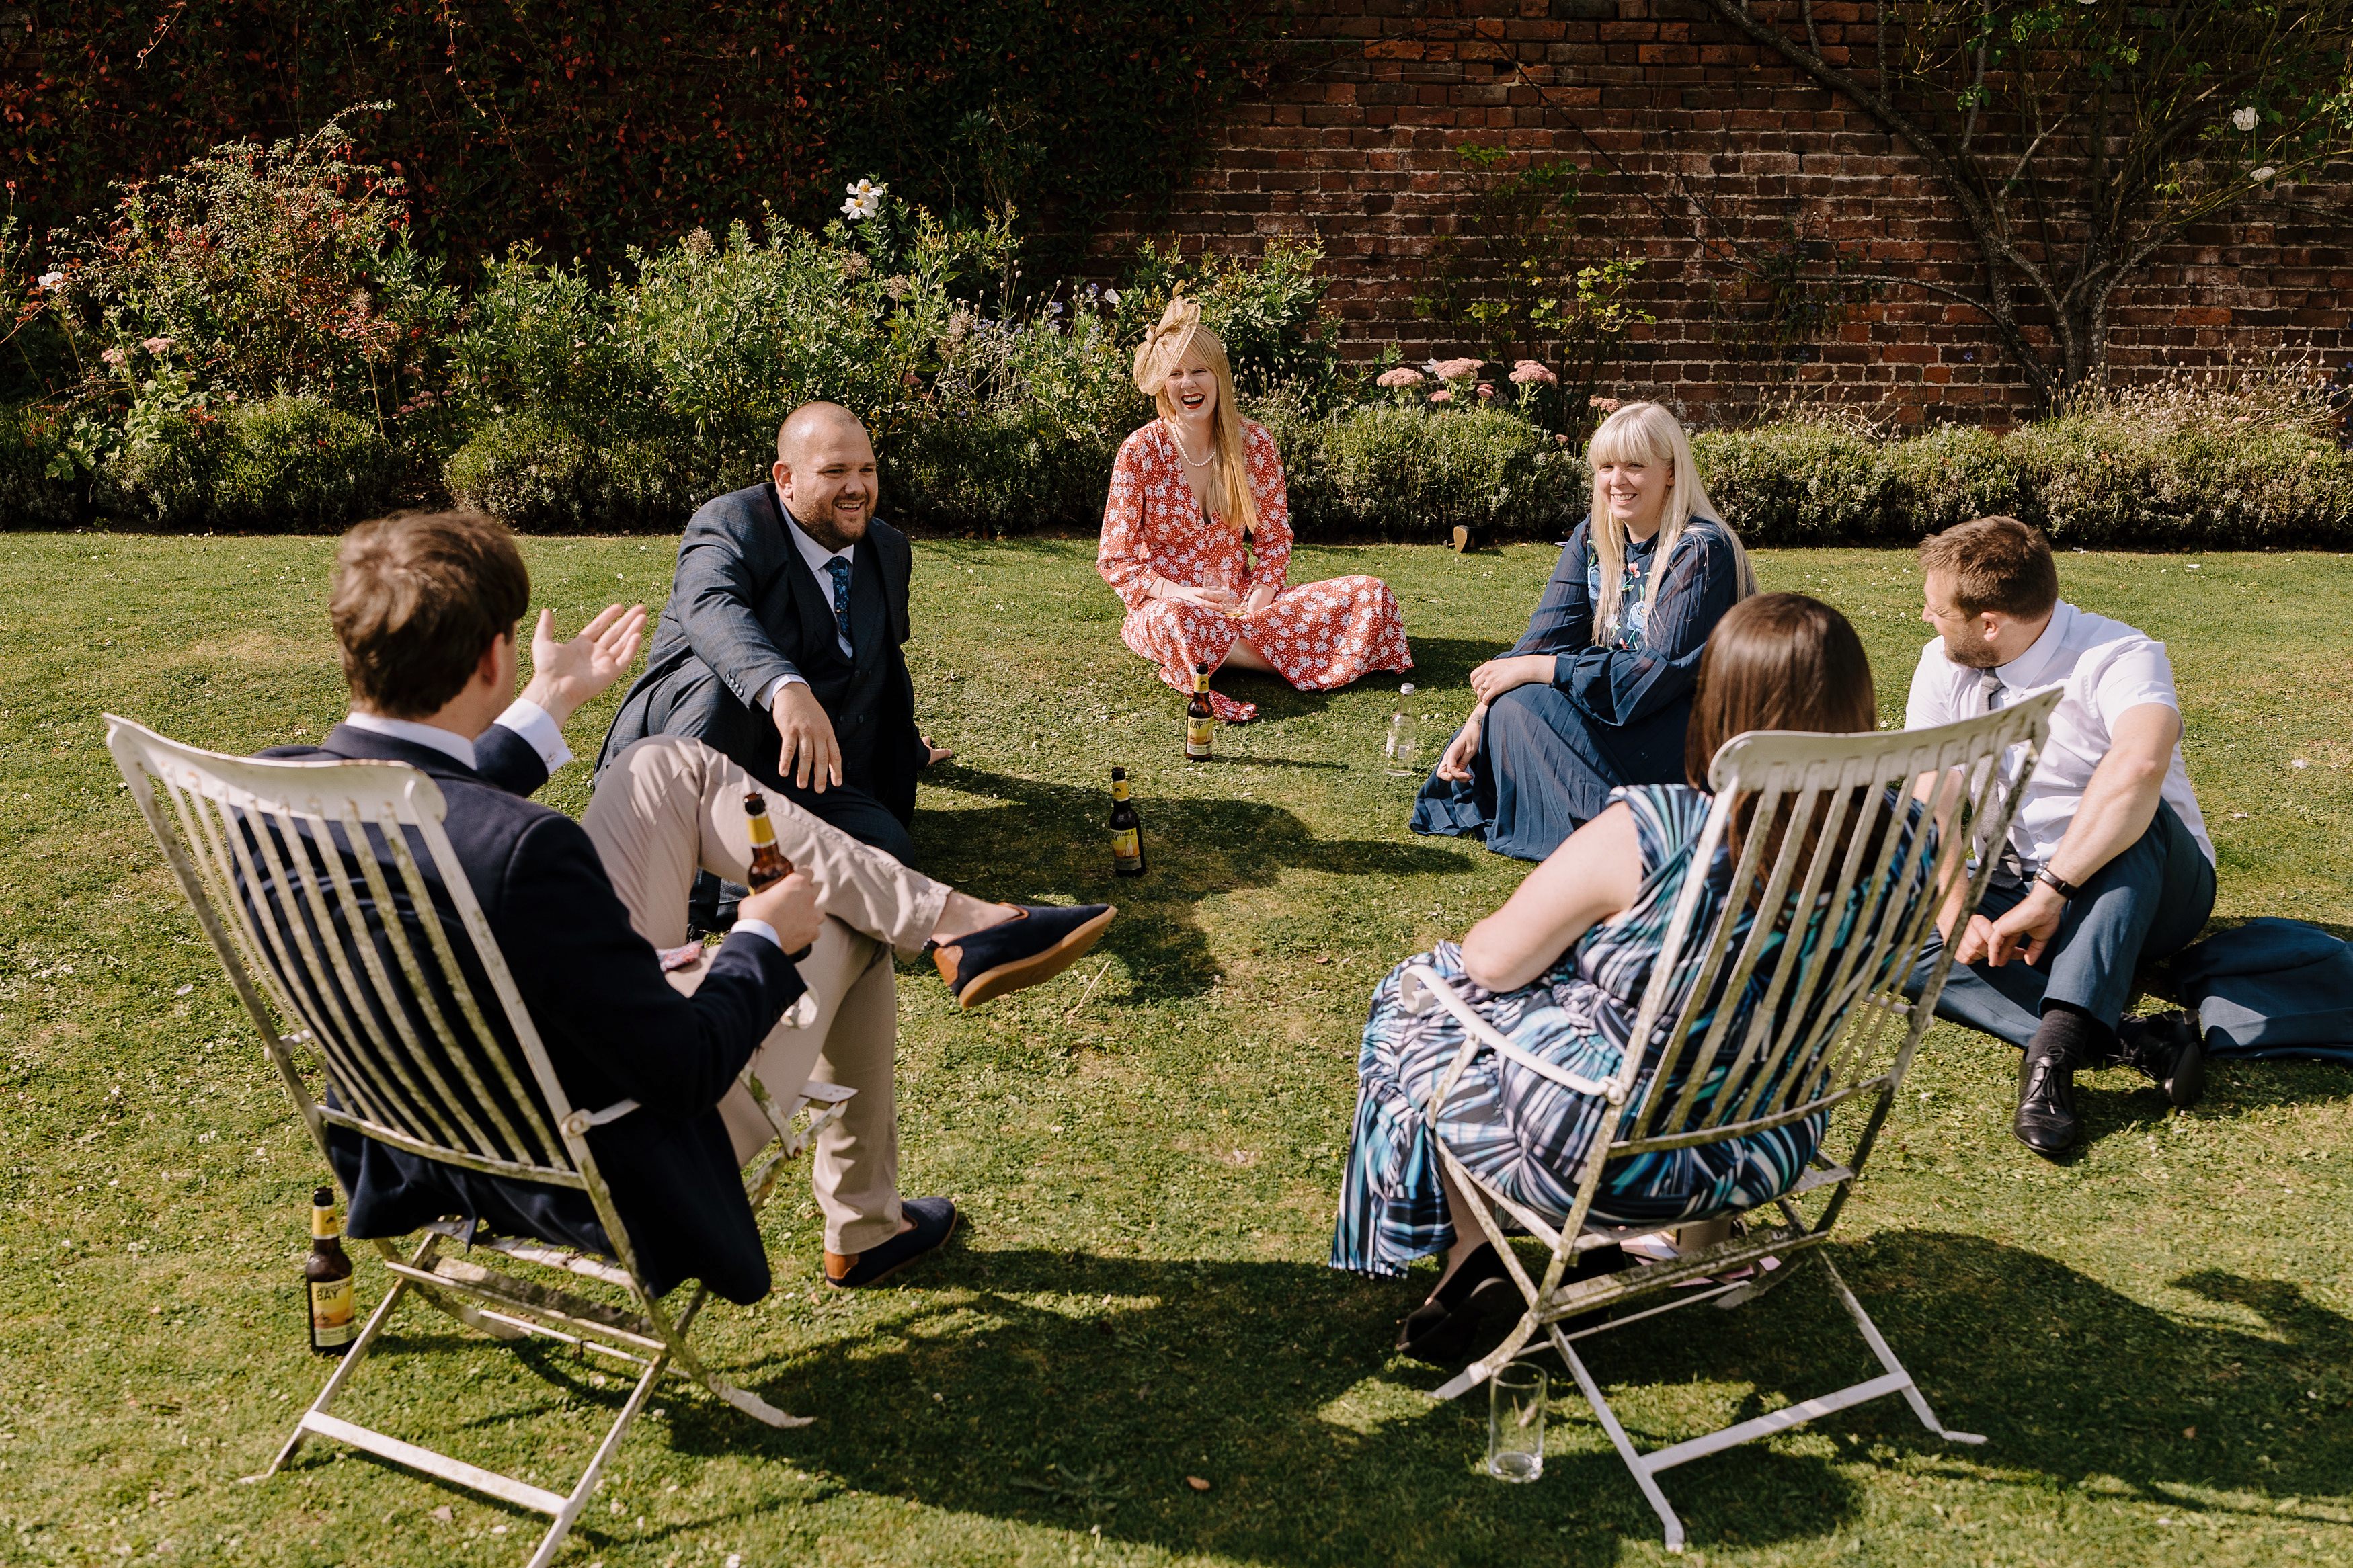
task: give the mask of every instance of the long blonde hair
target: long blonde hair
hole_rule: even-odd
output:
[[[1635,462],[1670,468],[1672,482],[1667,492],[1642,600],[1646,617],[1654,605],[1665,565],[1694,514],[1716,522],[1731,545],[1736,570],[1736,600],[1749,598],[1757,592],[1753,565],[1730,525],[1723,522],[1702,484],[1684,429],[1672,414],[1653,402],[1635,402],[1618,408],[1596,429],[1587,450],[1588,466],[1597,473],[1591,504],[1589,535],[1599,568],[1599,595],[1594,607],[1591,636],[1595,646],[1604,645],[1619,629],[1624,606],[1620,603],[1630,542],[1623,525],[1611,517],[1598,478],[1598,468],[1608,462]]]
[[[1188,351],[1197,353],[1216,381],[1218,395],[1213,428],[1218,467],[1210,490],[1219,502],[1214,510],[1222,521],[1244,534],[1254,529],[1258,517],[1248,478],[1245,438],[1229,361],[1221,341],[1200,322],[1199,305],[1180,294],[1172,298],[1159,322],[1148,331],[1134,354],[1134,375],[1137,390],[1153,398],[1157,411],[1174,431],[1180,421],[1176,406],[1166,392],[1166,380],[1183,362]]]

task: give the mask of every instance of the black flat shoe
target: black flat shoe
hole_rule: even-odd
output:
[[[2188,1107],[2200,1098],[2205,1083],[2205,1059],[2199,1030],[2185,1013],[2169,1012],[2141,1018],[2126,1019],[2119,1027],[2118,1063],[2132,1067],[2162,1089],[2174,1107]]]
[[[1402,1323],[1395,1348],[1425,1362],[1444,1363],[1456,1358],[1490,1307],[1506,1297],[1516,1301],[1505,1266],[1491,1243],[1482,1243],[1426,1302],[1416,1308]],[[1495,1287],[1507,1287],[1498,1296]]]
[[[2073,1099],[2073,1068],[2047,1053],[2028,1049],[2021,1060],[2018,1102],[2013,1125],[2014,1135],[2029,1149],[2049,1159],[2063,1152],[2076,1142],[2080,1121]]]
[[[861,1289],[873,1286],[944,1246],[956,1227],[958,1214],[952,1201],[944,1197],[918,1197],[902,1201],[902,1215],[912,1223],[910,1228],[863,1253],[846,1257],[828,1252],[823,1257],[828,1285],[837,1289]]]
[[[1082,905],[1066,907],[1023,906],[1010,918],[944,944],[933,943],[930,950],[939,973],[963,1008],[968,1009],[1013,991],[1036,984],[1060,973],[1096,944],[1118,911],[1113,905]]]

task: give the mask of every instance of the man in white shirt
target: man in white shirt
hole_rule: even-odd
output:
[[[1924,648],[1907,700],[1906,728],[1926,728],[1978,715],[2057,684],[2064,692],[1979,910],[1953,940],[1956,956],[1937,1012],[2023,1047],[2014,1133],[2035,1152],[2056,1156],[2078,1137],[2072,1074],[2079,1068],[2129,1061],[2165,1087],[2177,1104],[2189,1103],[2202,1084],[2202,1058],[2194,1031],[2179,1020],[2124,1020],[2137,967],[2176,952],[2197,937],[2215,902],[2214,852],[2182,762],[2180,710],[2165,647],[2131,627],[2060,601],[2053,556],[2040,531],[2009,517],[1985,517],[1935,535],[1921,546],[1926,620],[1939,635]]]

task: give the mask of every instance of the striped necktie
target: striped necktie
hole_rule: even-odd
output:
[[[2022,886],[2027,879],[2027,868],[2016,847],[2014,839],[2005,842],[1990,879],[1995,886],[2007,889]],[[1982,669],[1976,687],[1982,700],[1982,710],[1987,713],[1997,711],[2001,706],[2006,689],[2004,682],[1992,668]]]

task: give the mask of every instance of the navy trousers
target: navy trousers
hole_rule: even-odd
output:
[[[1596,722],[1552,684],[1528,684],[1507,692],[1490,707],[1468,784],[1440,779],[1434,769],[1419,793],[1409,827],[1419,834],[1482,837],[1491,851],[1526,860],[1543,860],[1579,826],[1607,808],[1611,790],[1620,785],[1683,782],[1683,746],[1693,703],[1686,697],[1624,727]]]
[[[2214,868],[2172,807],[2160,802],[2155,819],[2140,839],[2102,867],[2068,904],[2058,931],[2039,962],[2031,966],[2019,958],[1998,969],[1983,963],[1953,968],[1937,1000],[1937,1016],[1969,1026],[2023,1048],[2035,1035],[2046,1003],[2067,1003],[2114,1028],[2131,996],[2137,967],[2173,955],[2196,938],[2212,911],[2216,888]],[[1995,920],[2021,901],[2027,889],[1989,887],[1978,912]],[[1905,990],[1916,998],[1940,952],[1933,936]]]

